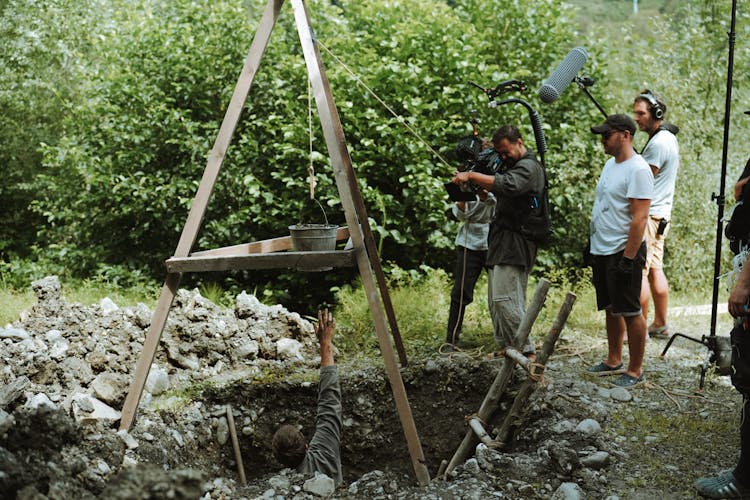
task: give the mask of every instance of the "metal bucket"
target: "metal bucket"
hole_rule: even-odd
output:
[[[289,227],[290,234],[292,242],[292,249],[295,251],[324,251],[335,250],[336,240],[336,236],[338,229],[338,225],[322,224],[296,224]],[[317,267],[313,268],[301,267],[297,269],[304,271],[324,271],[332,269],[332,267]]]

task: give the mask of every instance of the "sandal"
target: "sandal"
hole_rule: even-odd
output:
[[[624,371],[622,363],[614,367],[612,367],[601,361],[599,364],[589,367],[586,371],[591,374],[602,375],[608,375],[621,373]]]
[[[750,488],[742,485],[736,480],[732,471],[726,471],[715,477],[701,478],[695,481],[694,486],[698,493],[702,496],[715,499],[738,498],[748,498],[750,495]]]
[[[661,339],[667,339],[670,337],[668,329],[668,325],[665,324],[659,327],[656,327],[652,325],[648,327],[648,334],[650,338]]]
[[[631,388],[635,387],[645,380],[644,376],[634,377],[625,373],[624,373],[610,383],[616,386],[626,388]]]

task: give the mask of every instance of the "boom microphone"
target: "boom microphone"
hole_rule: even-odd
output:
[[[537,94],[544,103],[551,103],[558,99],[567,86],[572,82],[578,72],[581,70],[587,59],[588,55],[585,49],[580,46],[571,50],[559,66],[554,71],[547,80],[544,81]]]

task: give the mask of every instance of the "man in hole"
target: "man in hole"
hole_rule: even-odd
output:
[[[315,432],[309,444],[297,426],[286,424],[280,427],[273,436],[272,447],[275,458],[282,464],[303,473],[323,473],[334,479],[337,485],[343,481],[341,463],[340,444],[342,425],[342,416],[341,393],[339,385],[337,367],[334,361],[332,339],[335,328],[335,320],[327,308],[318,312],[318,322],[314,329],[320,345],[321,366],[318,393],[318,405]]]

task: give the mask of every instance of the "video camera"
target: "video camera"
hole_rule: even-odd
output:
[[[498,167],[502,160],[497,152],[492,148],[483,148],[484,140],[477,135],[470,135],[460,139],[455,149],[456,156],[459,164],[459,171],[471,171],[481,173],[487,175],[494,175]]]

